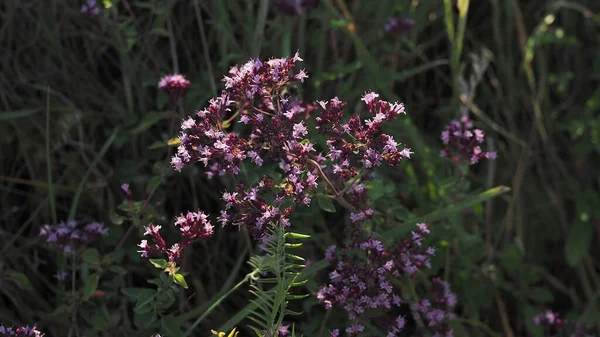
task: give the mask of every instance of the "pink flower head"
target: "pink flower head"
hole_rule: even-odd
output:
[[[473,129],[473,124],[466,114],[459,121],[454,120],[449,123],[441,134],[441,139],[444,145],[441,156],[451,158],[456,162],[475,164],[482,159],[496,159],[496,152],[483,152],[480,145],[484,142],[485,138],[484,132],[479,129]]]

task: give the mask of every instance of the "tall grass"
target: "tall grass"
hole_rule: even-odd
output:
[[[134,248],[138,233],[123,237],[129,228],[118,224],[117,206],[124,197],[120,183],[130,183],[135,194],[143,197],[151,177],[163,175],[163,183],[153,194],[154,216],[171,218],[184,209],[216,210],[219,194],[229,182],[206,181],[192,170],[176,176],[164,165],[169,149],[165,144],[174,134],[173,124],[202,105],[223,86],[219,77],[232,65],[251,57],[280,57],[299,49],[312,79],[301,95],[309,101],[338,95],[355,104],[366,89],[378,90],[387,99],[404,101],[410,118],[393,126],[392,134],[425,155],[389,175],[410,186],[417,196],[409,199],[401,190],[393,193],[408,208],[421,210],[420,217],[433,214],[437,240],[447,257],[437,263],[457,292],[461,305],[455,328],[456,336],[542,336],[541,330],[530,322],[533,316],[548,307],[597,325],[600,321],[600,260],[596,240],[600,239],[600,208],[598,162],[600,151],[600,107],[598,39],[600,9],[595,1],[518,1],[514,0],[456,1],[390,1],[322,0],[318,8],[301,17],[282,17],[269,1],[104,1],[108,5],[97,20],[82,16],[75,1],[6,0],[0,6],[0,180],[0,323],[37,322],[57,337],[72,323],[60,313],[54,294],[62,294],[52,276],[61,260],[47,255],[37,236],[41,225],[69,218],[100,219],[113,224],[105,247],[117,247],[122,266],[130,273],[119,287],[143,286],[152,270],[141,266]],[[245,317],[238,315],[251,298],[244,292],[234,292],[205,318],[202,313],[247,272],[239,261],[256,247],[233,229],[219,230],[212,241],[200,244],[183,260],[193,292],[179,299],[178,324],[188,328],[197,320],[202,320],[196,331],[234,327]],[[453,199],[455,184],[447,179],[449,166],[438,157],[442,125],[468,112],[493,140],[490,150],[498,151],[498,160],[475,167],[467,179],[476,202],[457,203]],[[304,256],[319,262],[328,243],[339,241],[343,225],[324,217],[302,231],[313,236],[313,245],[305,248]],[[159,77],[170,72],[182,72],[193,82],[180,111],[169,111],[165,97],[155,90]],[[314,298],[306,301],[296,326],[308,336],[325,336],[325,322],[334,320]],[[106,293],[107,335],[134,323],[126,298]],[[416,27],[401,36],[387,33],[382,29],[391,14],[414,18]],[[491,201],[482,197],[492,186],[508,186],[512,190]],[[313,293],[322,280],[317,263],[306,287]],[[449,218],[438,215],[459,209],[461,215]]]

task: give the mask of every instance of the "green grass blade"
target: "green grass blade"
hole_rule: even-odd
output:
[[[77,210],[78,203],[85,184],[91,172],[98,164],[102,158],[114,141],[120,129],[119,127],[116,127],[113,132],[107,140],[100,151],[94,159],[91,164],[88,168],[78,186],[75,194],[73,198],[73,202],[70,209],[69,214],[69,220],[74,220]]]
[[[464,200],[456,204],[450,205],[441,209],[432,212],[424,216],[417,218],[409,219],[406,223],[415,223],[426,222],[431,223],[443,219],[448,218],[458,212],[481,203],[489,199],[494,198],[511,190],[506,186],[498,186],[471,197]],[[404,225],[404,227],[394,228],[382,233],[382,237],[395,237],[401,234],[406,230]]]
[[[51,211],[53,223],[55,224],[58,222],[57,219],[55,200],[54,189],[52,177],[52,164],[50,150],[50,96],[49,87],[47,88],[46,111],[46,152],[45,150],[47,168],[48,190],[48,196],[49,204]]]

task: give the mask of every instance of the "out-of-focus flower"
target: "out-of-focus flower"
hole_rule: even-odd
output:
[[[298,16],[313,9],[317,6],[317,0],[274,0],[273,2],[275,6],[279,12],[285,15],[292,16]]]
[[[100,9],[99,8],[96,0],[87,0],[86,2],[81,5],[80,12],[85,15],[93,18],[98,17],[100,13]]]
[[[555,334],[558,336],[581,337],[592,337],[592,327],[586,324],[582,324],[575,321],[564,320],[559,313],[550,310],[546,310],[532,318],[533,324],[541,326],[549,333]]]
[[[37,330],[36,326],[31,327],[27,326],[20,326],[15,328],[11,327],[6,327],[0,324],[0,337],[41,337],[45,336],[41,332]]]
[[[108,229],[101,223],[97,222],[93,222],[85,224],[78,223],[77,221],[68,221],[53,225],[43,225],[40,231],[40,236],[44,237],[49,245],[59,249],[65,253],[77,253],[99,237],[108,235]]]
[[[62,281],[68,276],[68,273],[65,271],[58,271],[54,276],[57,280]]]
[[[409,18],[394,17],[390,17],[388,21],[385,26],[385,30],[390,33],[396,34],[400,34],[404,33],[408,31],[415,25],[415,21],[413,19]]]
[[[168,94],[172,102],[175,103],[182,97],[186,89],[187,89],[191,82],[188,80],[183,75],[179,74],[170,74],[172,75],[167,75],[161,78],[158,84],[158,89]]]
[[[441,156],[451,158],[458,163],[467,163],[474,164],[478,162],[482,159],[494,159],[497,157],[496,152],[483,152],[480,146],[485,141],[485,136],[482,130],[478,129],[473,129],[473,124],[466,114],[459,121],[454,120],[449,123],[441,134],[441,139],[444,145]]]

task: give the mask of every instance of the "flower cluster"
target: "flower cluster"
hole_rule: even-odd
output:
[[[92,18],[98,17],[100,13],[100,9],[99,8],[96,0],[87,0],[86,2],[81,5],[80,12],[85,15]]]
[[[45,336],[34,326],[32,327],[26,326],[21,326],[14,328],[10,327],[6,327],[0,324],[0,337],[41,337]]]
[[[550,310],[547,310],[535,316],[532,319],[535,325],[543,326],[546,331],[557,333],[562,336],[577,337],[592,337],[591,332],[591,327],[587,325],[562,319],[559,314]]]
[[[259,239],[264,235],[266,224],[289,225],[289,216],[292,211],[291,204],[310,205],[313,196],[319,187],[319,183],[324,181],[328,196],[335,199],[352,211],[352,222],[358,222],[373,214],[364,201],[364,186],[358,184],[361,173],[385,163],[391,166],[397,165],[404,158],[410,158],[410,149],[398,150],[398,143],[390,136],[381,131],[382,124],[393,120],[400,114],[405,113],[403,104],[380,101],[376,93],[367,92],[362,99],[366,105],[371,118],[362,121],[359,116],[353,116],[347,121],[342,120],[346,104],[337,98],[317,103],[323,112],[316,119],[318,132],[330,137],[327,142],[328,150],[326,155],[320,154],[308,138],[309,131],[305,122],[308,112],[314,109],[295,98],[282,94],[284,88],[292,82],[298,81],[303,82],[309,76],[304,69],[296,71],[296,63],[302,60],[297,53],[291,58],[271,59],[267,61],[251,60],[239,67],[235,65],[224,79],[225,88],[218,97],[211,99],[207,108],[199,111],[182,122],[179,139],[181,144],[171,162],[175,170],[179,171],[185,167],[200,162],[205,166],[209,178],[227,174],[238,175],[243,163],[256,166],[271,165],[278,167],[284,175],[278,182],[266,176],[255,186],[248,187],[241,185],[234,191],[222,193],[226,206],[217,220],[223,225],[230,224],[245,226]],[[237,133],[226,130],[235,121],[248,126],[246,133]],[[354,200],[353,204],[347,201],[346,197]]]
[[[315,8],[317,4],[317,0],[274,0],[274,4],[278,11],[284,15],[293,16],[299,16],[306,12],[307,12]]]
[[[40,236],[45,237],[47,243],[54,247],[59,249],[65,253],[75,253],[80,251],[88,244],[100,237],[108,235],[108,229],[102,223],[96,222],[88,223],[84,225],[80,224],[76,221],[68,221],[53,225],[43,225],[40,231]]]
[[[202,212],[190,212],[188,211],[186,215],[182,214],[175,219],[175,226],[179,227],[181,234],[181,240],[168,248],[166,242],[160,232],[161,226],[157,225],[152,225],[145,227],[144,235],[150,236],[153,243],[148,243],[148,240],[142,240],[138,246],[142,249],[138,251],[142,257],[157,256],[155,255],[166,254],[169,261],[175,263],[179,261],[184,248],[196,241],[210,237],[213,233],[213,227],[208,219],[207,215]]]
[[[469,162],[473,165],[482,159],[496,159],[496,152],[483,152],[479,145],[485,141],[485,136],[482,130],[478,129],[473,129],[473,124],[466,114],[459,121],[455,120],[451,121],[446,127],[445,131],[440,135],[444,145],[441,156],[451,158],[456,162]]]
[[[326,310],[338,305],[346,311],[351,324],[345,331],[350,336],[355,336],[365,328],[359,322],[367,310],[376,309],[383,309],[388,311],[393,307],[400,307],[405,301],[396,292],[390,282],[392,278],[398,278],[404,275],[413,276],[421,269],[430,267],[430,257],[435,254],[435,248],[422,248],[422,240],[430,234],[426,224],[420,223],[410,239],[404,240],[398,244],[386,249],[382,242],[372,237],[350,243],[336,254],[336,246],[332,246],[326,251],[325,259],[335,268],[329,275],[330,283],[324,286],[318,291],[317,298],[325,305]],[[386,328],[389,337],[396,336],[405,325],[405,320],[403,316],[389,318]],[[339,336],[339,331],[333,330],[332,336]]]
[[[428,327],[432,329],[435,333],[432,337],[453,337],[453,332],[448,322],[456,316],[453,312],[457,302],[457,298],[455,294],[451,292],[450,287],[448,283],[437,278],[434,278],[429,292],[429,296],[411,304],[413,316],[423,320]]]
[[[184,75],[178,74],[170,74],[172,75],[167,75],[161,78],[158,84],[158,89],[168,94],[171,100],[175,102],[182,96],[184,92],[190,84],[190,81],[186,79]]]
[[[400,34],[404,33],[408,31],[415,25],[415,21],[413,19],[409,18],[394,17],[390,17],[387,22],[385,26],[385,30],[390,33],[396,34]]]

